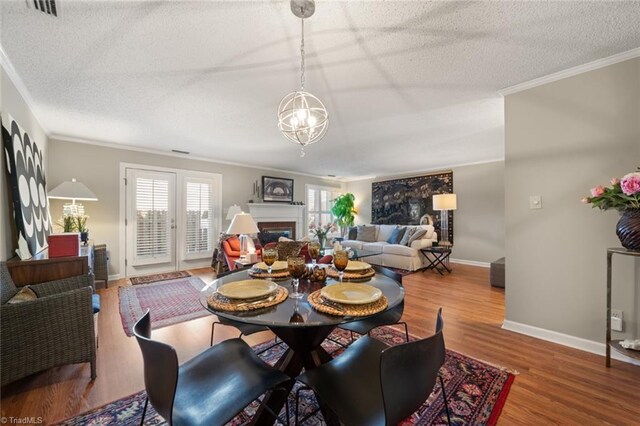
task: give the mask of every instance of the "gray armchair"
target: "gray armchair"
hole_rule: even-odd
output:
[[[91,379],[96,378],[96,345],[92,304],[93,284],[93,277],[88,275],[47,282],[30,286],[38,295],[38,299],[14,304],[5,303],[19,291],[13,282],[5,262],[0,262],[0,350],[1,384],[4,385],[26,376],[52,367],[76,363],[91,362]]]

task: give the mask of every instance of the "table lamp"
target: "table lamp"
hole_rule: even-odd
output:
[[[241,257],[246,257],[248,250],[248,244],[249,236],[246,234],[255,234],[259,232],[259,230],[255,222],[249,213],[240,212],[234,216],[226,233],[229,234],[238,234],[240,239],[241,249]]]
[[[63,207],[63,214],[75,216],[78,215],[84,215],[84,206],[76,201],[98,201],[98,199],[93,192],[88,189],[87,186],[79,182],[74,177],[72,180],[63,182],[48,193],[48,198],[56,199],[71,200],[71,203],[65,203]]]
[[[230,206],[227,213],[226,218],[226,220],[232,220],[235,216],[236,214],[241,213],[242,213],[242,209],[238,205],[234,204],[235,205]]]
[[[450,246],[453,244],[449,241],[448,210],[457,210],[457,198],[456,194],[438,194],[433,196],[433,209],[441,212],[441,240],[439,244],[443,246]]]

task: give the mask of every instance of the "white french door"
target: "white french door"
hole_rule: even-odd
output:
[[[125,263],[126,276],[132,276],[167,272],[209,266],[221,227],[221,175],[209,173],[172,169],[137,168],[133,164],[121,168],[121,176],[125,177],[124,209]]]
[[[127,276],[167,272],[176,270],[175,230],[176,226],[176,173],[133,169],[127,168],[126,173],[126,251],[125,264]]]

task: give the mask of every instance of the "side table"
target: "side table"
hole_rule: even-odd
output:
[[[605,363],[606,367],[611,367],[611,350],[612,348],[618,352],[631,358],[640,360],[640,351],[637,351],[623,348],[620,344],[620,340],[611,340],[611,312],[612,290],[612,256],[615,254],[630,256],[640,257],[640,251],[633,251],[623,248],[607,248],[607,288],[606,331],[606,354]]]
[[[435,269],[440,275],[444,275],[444,271],[451,273],[452,271],[448,265],[448,260],[451,253],[451,247],[435,246],[420,249],[420,253],[424,256],[429,263],[423,270],[430,270]],[[429,256],[430,253],[432,257]]]

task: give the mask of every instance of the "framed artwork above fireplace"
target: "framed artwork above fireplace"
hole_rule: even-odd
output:
[[[292,179],[274,177],[266,176],[262,176],[262,184],[263,202],[274,202],[291,203],[293,202],[294,186],[294,180]]]

